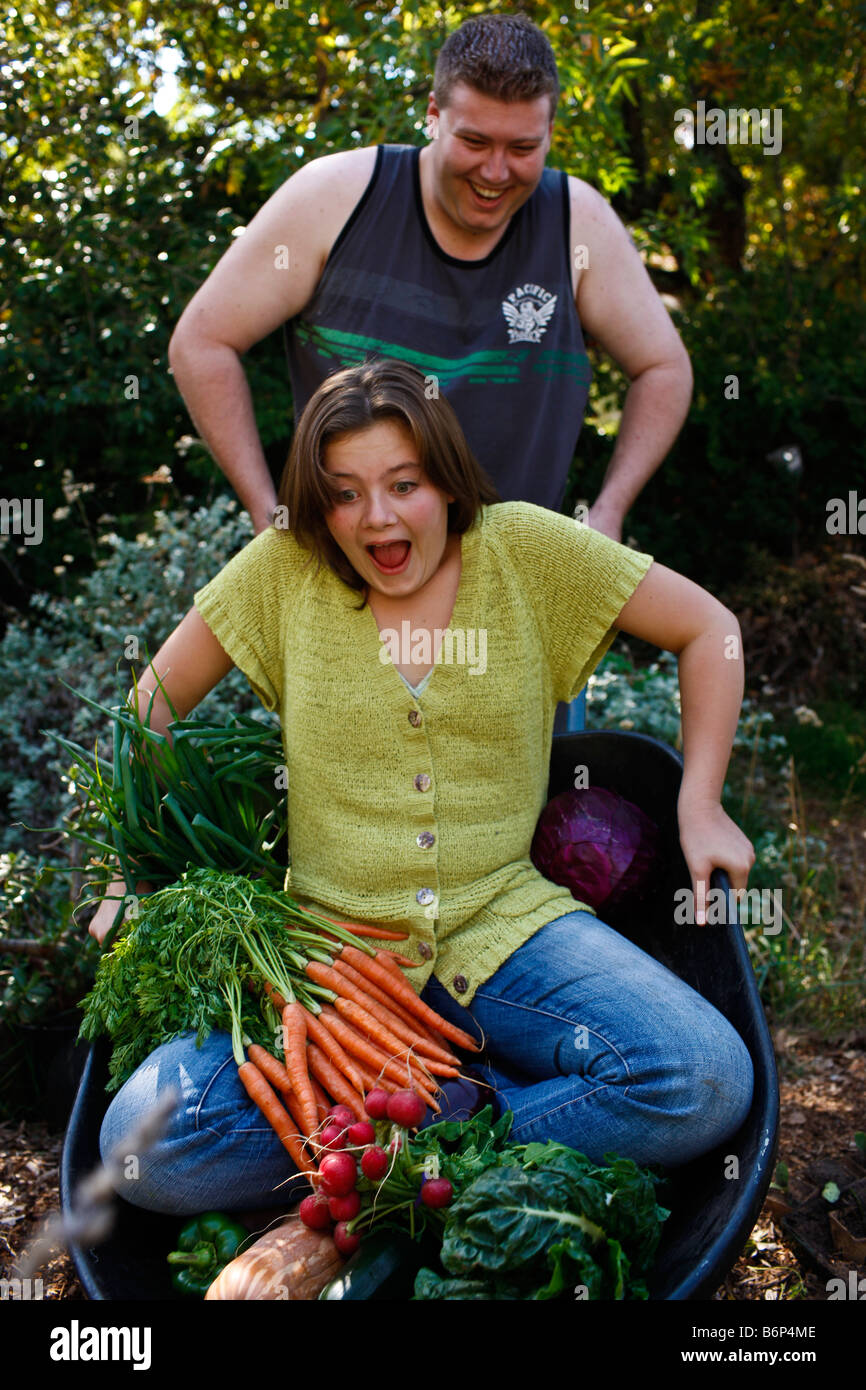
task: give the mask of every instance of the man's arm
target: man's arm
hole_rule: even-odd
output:
[[[252,517],[257,533],[271,523],[276,496],[256,426],[252,398],[240,357],[255,343],[301,311],[312,297],[335,239],[367,187],[375,162],[375,147],[324,156],[301,169],[277,190],[227,251],[184,310],[169,344],[169,359],[177,383],[196,428]]]
[[[588,185],[571,177],[571,233],[576,267],[586,261],[585,268],[578,269],[575,300],[581,323],[627,374],[631,381],[624,402],[616,444],[601,490],[589,514],[589,525],[620,541],[625,515],[674,442],[687,414],[692,392],[692,371],[685,349],[624,225],[606,201]],[[584,258],[576,253],[581,245],[587,249]]]

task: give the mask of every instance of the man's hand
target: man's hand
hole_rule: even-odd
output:
[[[273,524],[274,513],[277,503],[276,494],[274,493],[264,500],[261,505],[255,508],[250,507],[250,514],[256,536]]]
[[[589,511],[586,524],[590,527],[621,543],[622,538],[623,516],[616,511],[606,508],[603,502],[597,501]]]

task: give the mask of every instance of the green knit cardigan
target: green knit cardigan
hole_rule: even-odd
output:
[[[418,992],[433,973],[463,1005],[518,947],[545,924],[584,905],[536,871],[529,857],[534,828],[545,803],[555,706],[576,696],[614,638],[613,623],[653,560],[569,518],[526,502],[506,502],[483,507],[461,539],[462,568],[453,614],[429,683],[415,698],[393,667],[370,607],[326,566],[319,567],[287,531],[271,528],[254,538],[194,599],[201,616],[268,709],[279,712],[286,761],[291,865],[285,885],[298,899],[343,919],[385,924],[410,933],[401,950],[417,964],[405,971]]]

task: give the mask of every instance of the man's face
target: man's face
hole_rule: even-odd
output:
[[[434,180],[434,193],[443,212],[462,230],[483,236],[503,227],[518,208],[528,200],[541,179],[552,133],[549,98],[545,95],[530,101],[506,102],[486,96],[463,82],[454,85],[448,105],[440,109],[431,93],[427,110],[428,132],[432,135],[430,158]]]

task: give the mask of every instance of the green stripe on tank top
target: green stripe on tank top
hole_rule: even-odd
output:
[[[471,354],[462,358],[445,358],[424,353],[376,338],[350,333],[324,326],[299,323],[296,330],[298,339],[306,343],[323,358],[334,359],[345,365],[362,361],[370,352],[409,362],[425,372],[447,380],[460,376],[479,383],[514,383],[520,379],[521,368],[528,358],[527,348],[494,350]],[[542,350],[533,368],[554,376],[573,376],[586,383],[592,374],[587,354],[550,350]]]

